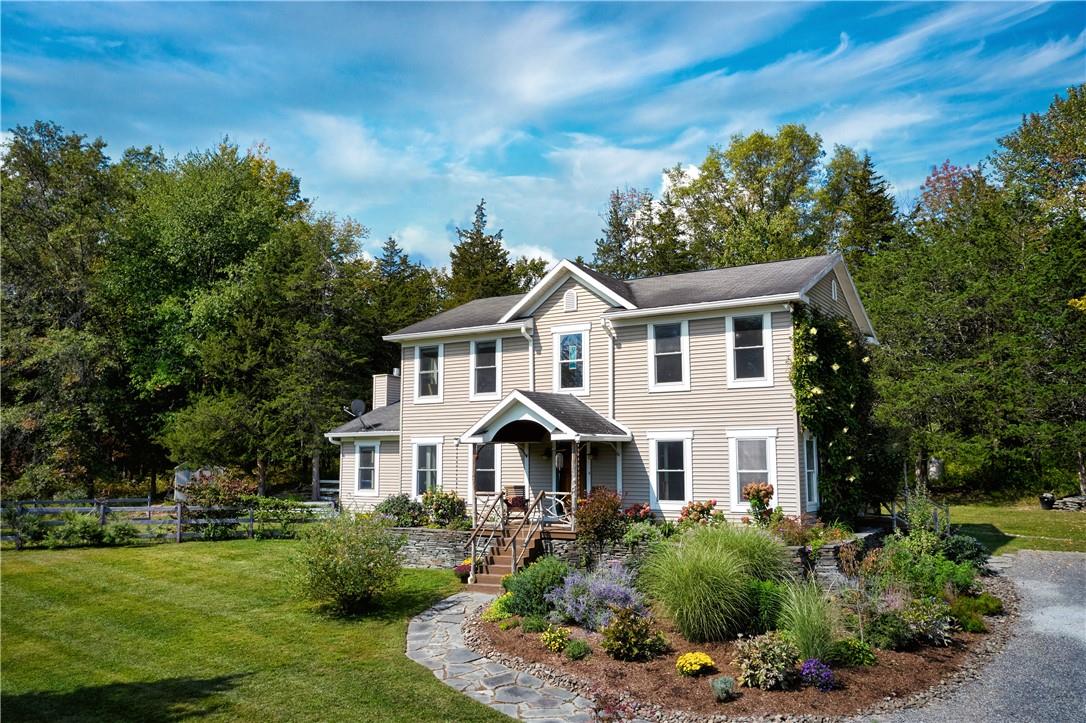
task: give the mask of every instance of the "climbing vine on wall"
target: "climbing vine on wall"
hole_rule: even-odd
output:
[[[798,413],[803,427],[818,439],[820,516],[827,520],[846,520],[855,516],[866,502],[880,501],[886,497],[886,481],[891,463],[888,457],[885,431],[875,424],[871,414],[876,395],[871,379],[871,351],[863,339],[846,320],[825,314],[815,308],[805,305],[795,308],[794,319],[792,383],[795,391]]]

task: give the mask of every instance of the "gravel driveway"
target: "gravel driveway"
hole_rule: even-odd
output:
[[[1006,648],[988,665],[984,679],[968,682],[950,698],[932,703],[919,710],[906,710],[870,719],[890,723],[1028,722],[1055,723],[1086,721],[1086,553],[1026,551],[994,559],[996,565],[1016,584],[1020,597],[1020,630],[1007,643]]]

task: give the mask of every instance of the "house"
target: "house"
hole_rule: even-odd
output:
[[[341,501],[346,508],[367,509],[385,497],[404,492],[417,496],[429,488],[453,489],[468,501],[469,510],[481,511],[500,493],[540,498],[550,520],[567,520],[576,497],[601,486],[619,491],[627,504],[646,502],[659,514],[674,519],[687,501],[712,499],[735,520],[748,511],[740,490],[753,481],[769,482],[786,515],[818,512],[817,441],[804,432],[797,416],[790,376],[794,304],[810,304],[847,320],[872,340],[875,334],[842,258],[834,255],[631,280],[614,279],[567,260],[559,262],[526,294],[474,300],[384,337],[401,345],[401,374],[375,376],[373,410],[327,434],[341,449]]]

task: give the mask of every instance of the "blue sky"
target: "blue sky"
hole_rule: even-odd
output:
[[[709,144],[724,144],[732,134],[797,121],[822,134],[827,148],[841,142],[870,152],[903,201],[911,199],[932,165],[947,159],[961,165],[980,162],[1026,112],[1041,111],[1066,86],[1086,80],[1086,3],[882,4],[356,4],[352,3],[110,4],[3,2],[0,116],[4,129],[43,118],[108,141],[115,157],[127,146],[152,144],[173,155],[214,145],[226,134],[244,147],[263,141],[278,162],[301,176],[303,193],[321,209],[352,217],[370,228],[369,251],[390,234],[421,259],[445,264],[456,225],[467,225],[476,201],[485,195],[493,227],[502,227],[513,252],[590,257],[609,190],[626,184],[658,191],[663,167],[701,161]]]

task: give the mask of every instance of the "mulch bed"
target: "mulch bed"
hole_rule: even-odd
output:
[[[877,651],[877,666],[834,670],[843,688],[825,693],[809,688],[793,691],[765,691],[741,687],[741,697],[726,704],[717,703],[710,689],[707,676],[692,678],[679,676],[675,669],[675,659],[685,652],[700,651],[709,654],[716,663],[720,674],[738,676],[738,671],[732,664],[735,648],[734,643],[708,643],[692,645],[662,622],[662,628],[673,650],[647,663],[625,663],[614,660],[601,650],[599,634],[572,627],[573,636],[588,639],[594,653],[583,661],[572,661],[543,649],[536,634],[524,634],[519,628],[503,631],[493,624],[480,624],[476,629],[482,643],[494,649],[591,683],[612,694],[626,694],[633,698],[699,714],[739,716],[775,714],[781,715],[838,716],[860,712],[888,699],[892,700],[929,688],[962,666],[971,646],[985,635],[958,633],[950,648],[926,647],[907,652]]]

